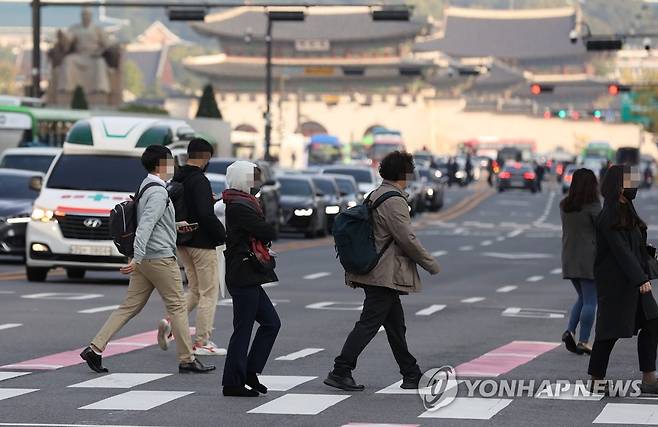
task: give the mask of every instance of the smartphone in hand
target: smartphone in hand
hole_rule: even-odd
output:
[[[197,223],[187,223],[187,221],[181,221],[176,223],[176,228],[178,233],[183,233],[181,234],[193,232],[199,228],[199,224]]]

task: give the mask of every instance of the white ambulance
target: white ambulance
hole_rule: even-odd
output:
[[[194,137],[195,133],[186,122],[181,120],[125,117],[95,117],[79,121],[70,129],[61,153],[56,157],[42,182],[35,181],[31,184],[41,191],[35,202],[30,222],[27,227],[26,250],[26,273],[29,281],[45,281],[50,268],[64,267],[69,278],[83,278],[87,270],[116,270],[128,260],[118,252],[109,235],[108,221],[111,209],[137,191],[146,173],[140,162],[140,157],[146,147],[153,144],[168,145]]]

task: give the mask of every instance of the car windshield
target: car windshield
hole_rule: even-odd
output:
[[[226,183],[225,181],[211,180],[210,181],[211,188],[213,193],[219,196],[226,188]]]
[[[324,172],[327,173],[352,176],[358,183],[372,183],[372,176],[370,171],[358,169],[329,169]]]
[[[338,186],[341,193],[346,194],[351,194],[356,193],[356,189],[353,184],[351,180],[347,179],[345,179],[337,178],[336,181]]]
[[[313,194],[313,190],[311,186],[308,182],[304,180],[294,179],[287,179],[283,178],[279,180],[281,186],[280,191],[282,195],[295,196],[310,196]]]
[[[18,154],[9,154],[4,157],[0,166],[0,168],[8,168],[25,170],[36,171],[46,173],[48,170],[55,156],[53,155],[40,155]]]
[[[429,170],[427,169],[421,169],[420,168],[419,173],[422,178],[426,178],[428,180],[432,179],[431,178],[431,174]]]
[[[315,179],[314,177],[313,181],[315,186],[323,193],[327,195],[334,194],[336,193],[336,188],[334,184],[331,180],[323,179]]]
[[[0,199],[25,199],[34,200],[38,196],[39,192],[29,188],[30,177],[24,176],[18,176],[8,175],[0,173],[0,181],[2,182],[2,186],[0,186]]]
[[[381,160],[387,155],[395,151],[404,151],[404,146],[400,144],[373,144],[371,148],[371,155],[374,160]]]
[[[61,156],[54,167],[46,185],[49,188],[88,191],[106,191],[131,193],[136,191],[147,174],[138,157],[119,156],[83,155],[65,155]]]
[[[228,166],[230,166],[236,160],[221,160],[217,161],[210,161],[206,173],[213,173],[222,175],[226,175]]]

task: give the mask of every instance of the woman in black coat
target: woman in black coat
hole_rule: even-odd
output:
[[[266,246],[275,238],[275,228],[266,222],[259,202],[254,196],[260,188],[260,171],[255,164],[244,161],[236,161],[228,168],[226,177],[228,189],[221,195],[226,206],[227,248],[225,252],[227,288],[232,297],[234,317],[233,321],[234,331],[230,339],[223,374],[223,394],[227,396],[254,397],[267,392],[267,388],[259,382],[257,375],[262,373],[273,346],[281,325],[277,312],[261,285],[279,280],[274,272],[273,261]],[[249,346],[255,321],[260,323],[251,346]]]
[[[588,371],[594,381],[605,378],[610,354],[617,339],[631,337],[639,332],[638,341],[638,353],[640,368],[643,374],[641,388],[644,393],[658,393],[658,385],[656,379],[656,352],[658,340],[658,306],[651,292],[652,288],[649,279],[646,224],[639,218],[632,202],[637,192],[637,182],[632,181],[630,171],[627,167],[616,165],[609,168],[602,182],[601,192],[605,200],[602,212],[597,219],[596,227],[597,235],[597,249],[594,268],[594,272],[598,296],[598,309],[595,340],[592,351]]]

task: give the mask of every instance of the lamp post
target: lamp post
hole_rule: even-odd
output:
[[[40,86],[41,80],[41,51],[40,47],[41,29],[41,7],[40,0],[32,0],[32,35],[33,39],[32,60],[31,74],[32,80],[32,84],[30,96],[37,98],[41,96]]]
[[[267,11],[267,25],[265,38],[266,48],[266,110],[264,114],[265,124],[265,161],[272,161],[271,151],[272,121],[271,112],[272,90],[272,47],[273,41],[272,36],[273,22],[278,21],[295,21],[297,22],[306,20],[304,11]]]

